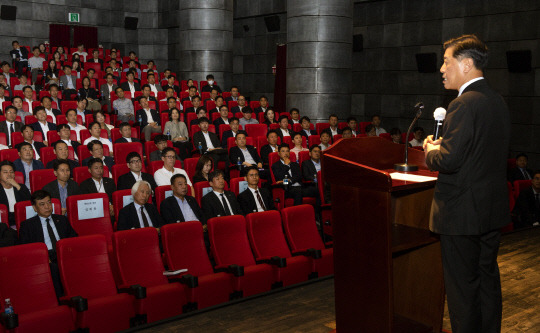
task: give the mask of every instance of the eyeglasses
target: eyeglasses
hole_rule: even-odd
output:
[[[130,164],[135,163],[139,163],[143,162],[139,159],[135,160],[132,160],[129,162]]]
[[[167,156],[162,156],[169,159],[173,159],[176,157],[173,155],[165,155]]]

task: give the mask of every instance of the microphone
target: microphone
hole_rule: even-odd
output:
[[[446,114],[446,110],[442,107],[438,107],[434,112],[434,118],[436,122],[435,125],[435,129],[433,139],[436,140],[439,138],[439,133],[442,126],[443,121],[445,118]]]
[[[415,117],[411,123],[408,129],[406,134],[405,151],[405,162],[401,164],[399,163],[394,164],[394,169],[397,171],[407,172],[411,171],[415,171],[419,170],[417,165],[409,165],[408,162],[408,140],[410,132],[416,122],[421,115],[424,108],[424,103],[420,102],[415,105],[414,109],[416,113]]]

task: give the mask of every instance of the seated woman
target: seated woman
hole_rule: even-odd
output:
[[[309,149],[303,147],[302,145],[303,139],[302,141],[303,136],[299,133],[295,133],[294,135],[293,133],[293,137],[294,149],[293,147],[290,151],[295,153],[298,160],[299,153],[302,151],[309,151]]]
[[[82,80],[82,86],[78,91],[79,96],[82,98],[86,98],[88,103],[86,109],[96,111],[101,110],[101,105],[98,98],[98,93],[96,89],[91,87],[91,82],[89,78],[85,76]]]
[[[107,133],[110,140],[111,138],[111,129],[115,128],[114,127],[113,125],[110,125],[104,122],[106,118],[104,112],[100,110],[101,111],[96,111],[93,115],[93,120],[99,124],[101,128],[107,130]]]
[[[187,127],[185,123],[180,120],[180,111],[176,108],[172,108],[169,117],[169,121],[165,125],[163,130],[163,134],[169,137],[169,139],[173,142],[173,146],[179,148],[179,157],[183,160],[191,156],[192,145],[189,140],[189,136]]]
[[[78,60],[74,60],[72,63],[72,74],[76,76],[78,78],[80,78],[81,74],[82,67],[80,61]]]
[[[48,67],[45,71],[46,81],[48,85],[53,84],[59,84],[59,71],[56,66],[57,62],[54,60],[50,60],[48,63]]]
[[[320,141],[321,141],[320,145],[321,151],[323,151],[327,149],[331,146],[332,142],[332,139],[328,132],[322,132],[320,136]]]
[[[274,124],[278,122],[276,121],[275,117],[275,113],[273,109],[272,108],[268,108],[265,112],[264,118],[264,122],[263,123],[267,125],[269,128],[270,124]]]
[[[59,46],[56,51],[57,52],[58,52],[60,56],[60,60],[62,61],[66,61],[67,60],[65,52],[63,47],[61,46]]]
[[[401,140],[401,132],[399,128],[393,128],[390,130],[390,134],[393,143],[401,144],[403,143]]]
[[[187,90],[186,88],[185,92],[189,92],[189,88],[192,86],[194,86],[194,82],[193,79],[188,79],[187,82]]]
[[[198,183],[196,182],[208,181],[208,176],[210,172],[213,168],[213,161],[209,156],[205,155],[204,155],[199,158],[199,159],[196,166],[196,170],[195,174],[193,178],[193,184]]]

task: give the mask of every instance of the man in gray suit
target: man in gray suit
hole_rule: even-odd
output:
[[[457,332],[501,332],[502,302],[500,280],[497,258],[500,238],[499,229],[510,222],[506,174],[507,154],[509,145],[510,127],[509,111],[502,97],[490,88],[483,77],[483,72],[488,60],[488,49],[475,35],[465,35],[446,42],[444,60],[441,71],[445,88],[459,91],[458,97],[450,103],[443,127],[442,139],[427,138],[424,143],[426,162],[431,170],[439,171],[431,210],[430,227],[433,232],[440,234],[445,284],[452,331]]]
[[[77,94],[76,83],[77,78],[76,76],[71,74],[71,66],[67,65],[65,65],[63,69],[65,74],[59,77],[61,87],[63,87],[63,95],[64,99],[68,100],[72,100],[71,95],[75,94],[76,95]]]
[[[100,88],[101,101],[101,105],[108,105],[109,112],[113,111],[112,110],[111,101],[110,97],[112,93],[114,93],[117,87],[118,87],[112,74],[108,73],[105,77],[106,81],[106,83],[102,84]]]

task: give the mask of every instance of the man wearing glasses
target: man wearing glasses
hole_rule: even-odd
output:
[[[11,133],[16,132],[20,132],[23,125],[21,122],[15,120],[17,116],[17,110],[14,106],[10,106],[6,107],[4,111],[5,116],[6,120],[0,122],[0,132],[6,134],[8,146],[12,148],[11,141]]]
[[[130,172],[123,175],[118,178],[117,187],[118,190],[131,189],[136,182],[140,180],[144,180],[150,184],[152,192],[154,191],[157,186],[156,182],[150,174],[142,172],[142,160],[140,155],[136,152],[130,152],[126,157],[126,162]]]
[[[171,177],[176,174],[181,174],[186,177],[187,183],[191,187],[192,191],[191,195],[195,197],[193,186],[185,170],[179,168],[175,168],[176,154],[174,148],[168,147],[162,150],[162,159],[164,163],[163,168],[159,169],[154,173],[154,177],[155,181],[158,186],[167,185],[171,185]]]

